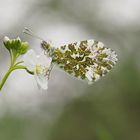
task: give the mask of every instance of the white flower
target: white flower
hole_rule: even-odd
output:
[[[48,80],[50,71],[51,61],[52,63],[52,58],[51,58],[44,54],[44,52],[40,54],[42,55],[36,55],[36,54],[33,50],[29,50],[23,57],[23,59],[24,63],[28,70],[34,72],[35,78],[39,87],[39,88],[44,89],[44,90],[48,88]]]

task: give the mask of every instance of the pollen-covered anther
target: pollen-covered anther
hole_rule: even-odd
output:
[[[37,64],[36,67],[36,74],[38,75],[42,75],[47,76],[48,72],[49,69],[47,67]]]

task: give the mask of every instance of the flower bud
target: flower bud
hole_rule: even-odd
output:
[[[3,40],[4,43],[7,43],[10,39],[6,36],[5,36]]]
[[[22,42],[19,50],[19,53],[22,55],[26,53],[29,47],[29,46],[28,42]]]
[[[19,40],[17,41],[21,42],[21,40],[18,36],[16,40]]]
[[[3,40],[3,42],[5,46],[9,51],[10,49],[10,40],[6,35]]]
[[[5,46],[8,50],[11,50],[20,54],[21,55],[26,53],[29,47],[29,44],[26,42],[22,42],[20,38],[18,37],[15,39],[10,39],[6,36],[5,35],[3,42]]]

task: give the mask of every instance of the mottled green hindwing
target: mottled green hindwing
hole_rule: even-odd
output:
[[[53,56],[53,62],[59,65],[60,69],[61,68],[68,73],[74,76],[83,80],[87,80],[90,83],[99,79],[103,76],[110,71],[115,64],[117,60],[117,56],[115,52],[109,48],[106,48],[103,43],[93,40],[86,40],[84,41],[78,42],[62,46],[58,48],[54,49],[52,56]]]

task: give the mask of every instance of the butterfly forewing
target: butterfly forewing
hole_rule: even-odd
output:
[[[58,48],[53,51],[53,62],[54,62],[59,65],[59,67],[66,71],[68,73],[74,76],[83,80],[88,80],[90,84],[91,83],[94,81],[98,80],[102,76],[103,76],[110,71],[115,64],[117,60],[117,56],[115,52],[109,48],[106,48],[103,43],[93,40],[87,40],[79,42],[68,44],[69,45],[64,45]]]

